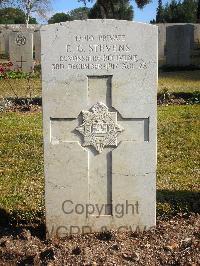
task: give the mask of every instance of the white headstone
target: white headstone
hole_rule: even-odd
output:
[[[46,223],[49,236],[65,236],[66,234],[92,232],[114,229],[119,230],[143,230],[155,226],[156,194],[156,105],[157,83],[157,27],[151,25],[126,21],[108,20],[90,20],[86,21],[77,21],[45,26],[41,29],[42,51],[42,66],[44,145],[46,192]]]
[[[9,36],[9,50],[10,60],[13,64],[13,70],[21,70],[24,72],[31,72],[33,69],[33,33],[25,32],[11,32]]]

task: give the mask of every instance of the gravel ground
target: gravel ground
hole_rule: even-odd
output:
[[[199,230],[200,226],[200,215],[196,214],[179,214],[171,219],[157,219],[157,228],[149,232],[140,233],[126,232],[122,233],[110,232],[96,234],[80,235],[73,235],[61,240],[56,239],[52,241],[44,239],[44,233],[42,236],[42,227],[38,228],[21,226],[17,228],[6,228],[0,227],[0,265],[92,265],[190,265],[195,266],[200,265],[200,241],[199,243],[200,234]]]

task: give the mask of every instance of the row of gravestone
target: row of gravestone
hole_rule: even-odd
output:
[[[200,55],[199,51],[200,47],[200,24],[158,24],[159,32],[158,38],[159,58],[159,63],[174,66],[185,66],[189,65],[193,63],[192,56],[199,57],[199,63],[200,61]],[[32,25],[28,30],[21,25],[11,25],[6,27],[4,26],[0,26],[0,54],[9,54],[10,61],[13,63],[13,69],[20,69],[24,71],[32,71],[33,67],[33,57],[36,62],[40,63],[41,52],[40,27],[39,25]],[[193,56],[195,48],[197,53]]]
[[[45,177],[45,208],[47,232],[49,237],[60,237],[73,233],[99,232],[108,230],[127,231],[143,231],[156,225],[156,162],[157,132],[156,101],[158,77],[158,30],[156,26],[128,21],[106,20],[80,20],[60,24],[43,26],[41,30],[41,50],[43,110],[44,157]],[[30,52],[25,50],[33,47],[33,34],[16,32],[11,34],[10,41],[10,54],[13,49],[18,54],[20,63],[24,61],[20,53],[24,53],[25,58],[31,57]],[[184,35],[179,31],[180,37],[184,39]]]

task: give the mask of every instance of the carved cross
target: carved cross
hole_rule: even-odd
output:
[[[23,62],[24,63],[28,61],[23,61],[23,58],[22,55],[20,61],[16,61],[17,63],[21,63],[20,68],[21,70],[23,66]]]
[[[112,76],[102,76],[97,77],[88,77],[88,88],[89,92],[88,103],[88,110],[80,110],[80,114],[77,119],[69,118],[51,118],[51,143],[56,144],[60,142],[76,142],[88,151],[88,185],[89,203],[94,204],[107,204],[106,215],[112,215],[112,208],[110,207],[113,201],[112,198],[112,152],[119,147],[121,142],[126,142],[135,143],[147,141],[149,140],[149,118],[123,118],[112,106],[112,99],[111,95],[112,87]],[[104,97],[102,97],[102,90],[104,90]]]

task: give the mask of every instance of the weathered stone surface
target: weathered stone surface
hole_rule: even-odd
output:
[[[155,225],[155,207],[156,203],[155,192],[156,162],[156,103],[157,81],[157,26],[125,21],[105,20],[89,20],[87,21],[77,21],[45,26],[41,29],[42,51],[43,120],[44,132],[44,147],[46,194],[46,220],[49,236],[63,236],[68,233],[79,233],[99,231],[107,229],[126,230],[147,229]]]
[[[31,72],[33,69],[33,34],[28,32],[11,32],[9,36],[9,48],[10,60],[13,64],[13,69],[16,70],[21,70],[25,72]]]

